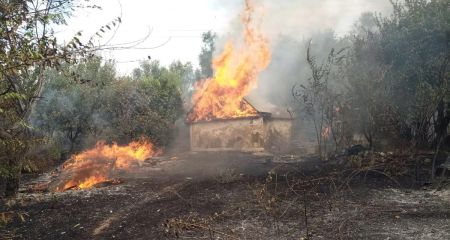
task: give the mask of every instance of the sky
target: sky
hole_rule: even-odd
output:
[[[244,0],[122,0],[93,0],[95,4],[101,6],[102,10],[77,10],[66,26],[57,30],[57,34],[63,39],[68,40],[78,31],[83,30],[83,35],[86,40],[103,26],[115,18],[121,16],[122,22],[117,30],[108,32],[98,43],[121,44],[146,38],[144,42],[130,49],[108,51],[104,51],[100,54],[106,59],[115,59],[119,74],[128,74],[139,65],[139,61],[145,60],[149,56],[154,60],[158,60],[165,66],[176,60],[184,62],[191,61],[196,67],[202,43],[201,38],[201,33],[211,30],[223,37],[233,33]],[[343,35],[350,30],[354,23],[363,12],[372,11],[384,13],[390,10],[389,0],[254,0],[259,5],[264,6],[263,28],[269,39],[275,39],[279,34],[290,35],[300,38],[306,38],[315,32],[330,29],[335,29],[337,35]],[[114,37],[109,41],[114,32]]]

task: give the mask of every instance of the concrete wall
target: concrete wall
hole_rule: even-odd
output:
[[[252,119],[239,119],[216,121],[192,123],[190,127],[190,134],[191,150],[194,151],[264,151],[264,130],[263,117]]]
[[[192,151],[258,151],[285,152],[289,150],[291,145],[292,125],[292,120],[286,119],[275,119],[263,120],[263,117],[252,119],[237,119],[217,121],[203,122],[192,123],[190,127],[190,143]]]
[[[264,121],[264,137],[265,147],[266,151],[275,152],[273,153],[285,152],[289,151],[291,147],[293,122],[291,119],[269,119]]]

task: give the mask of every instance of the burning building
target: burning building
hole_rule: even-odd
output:
[[[260,23],[254,13],[257,9],[250,0],[247,0],[243,11],[241,15],[242,31],[239,38],[227,41],[223,50],[213,61],[214,76],[201,82],[196,87],[196,92],[193,97],[193,107],[187,115],[187,121],[190,125],[190,140],[191,150],[198,151],[236,150],[241,151],[284,150],[289,146],[292,125],[291,116],[287,117],[278,111],[267,112],[253,105],[246,98],[257,85],[259,74],[270,64],[271,53],[268,41],[259,30]]]
[[[283,152],[288,150],[291,142],[292,118],[286,110],[286,114],[281,111],[269,112],[262,111],[256,108],[244,98],[242,104],[252,109],[253,114],[234,118],[216,119],[188,122],[190,126],[190,145],[192,151],[268,151]]]

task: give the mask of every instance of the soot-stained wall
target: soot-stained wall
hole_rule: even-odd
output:
[[[293,121],[290,119],[269,119],[264,121],[264,132],[265,150],[272,152],[285,152],[289,151],[291,147],[292,137]]]
[[[270,119],[268,120],[261,117],[250,119],[240,119],[220,120],[205,122],[201,122],[191,123],[190,130],[190,135],[191,151],[198,151],[274,151],[278,152],[287,150],[290,145],[291,132],[292,128],[292,121],[287,119]]]
[[[263,117],[252,119],[238,119],[213,121],[192,123],[190,129],[191,151],[224,151],[228,150],[247,151],[260,151],[264,150],[264,134]]]

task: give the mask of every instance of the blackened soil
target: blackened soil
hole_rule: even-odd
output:
[[[411,184],[413,177],[394,177],[373,172],[356,174],[353,169],[326,168],[320,163],[312,161],[259,165],[258,174],[250,174],[251,164],[240,167],[234,164],[227,166],[207,162],[215,158],[207,159],[203,156],[197,161],[186,161],[180,157],[172,160],[174,164],[153,163],[147,170],[145,166],[134,175],[122,177],[123,183],[83,191],[72,190],[62,193],[23,192],[16,199],[2,200],[0,208],[0,238],[9,239],[202,239],[300,239],[308,236],[312,239],[450,239],[450,188],[446,186],[444,181],[438,185],[424,186]],[[190,171],[200,166],[210,173]],[[185,168],[189,174],[182,175],[183,164],[187,164]],[[261,164],[259,157],[255,164]]]

